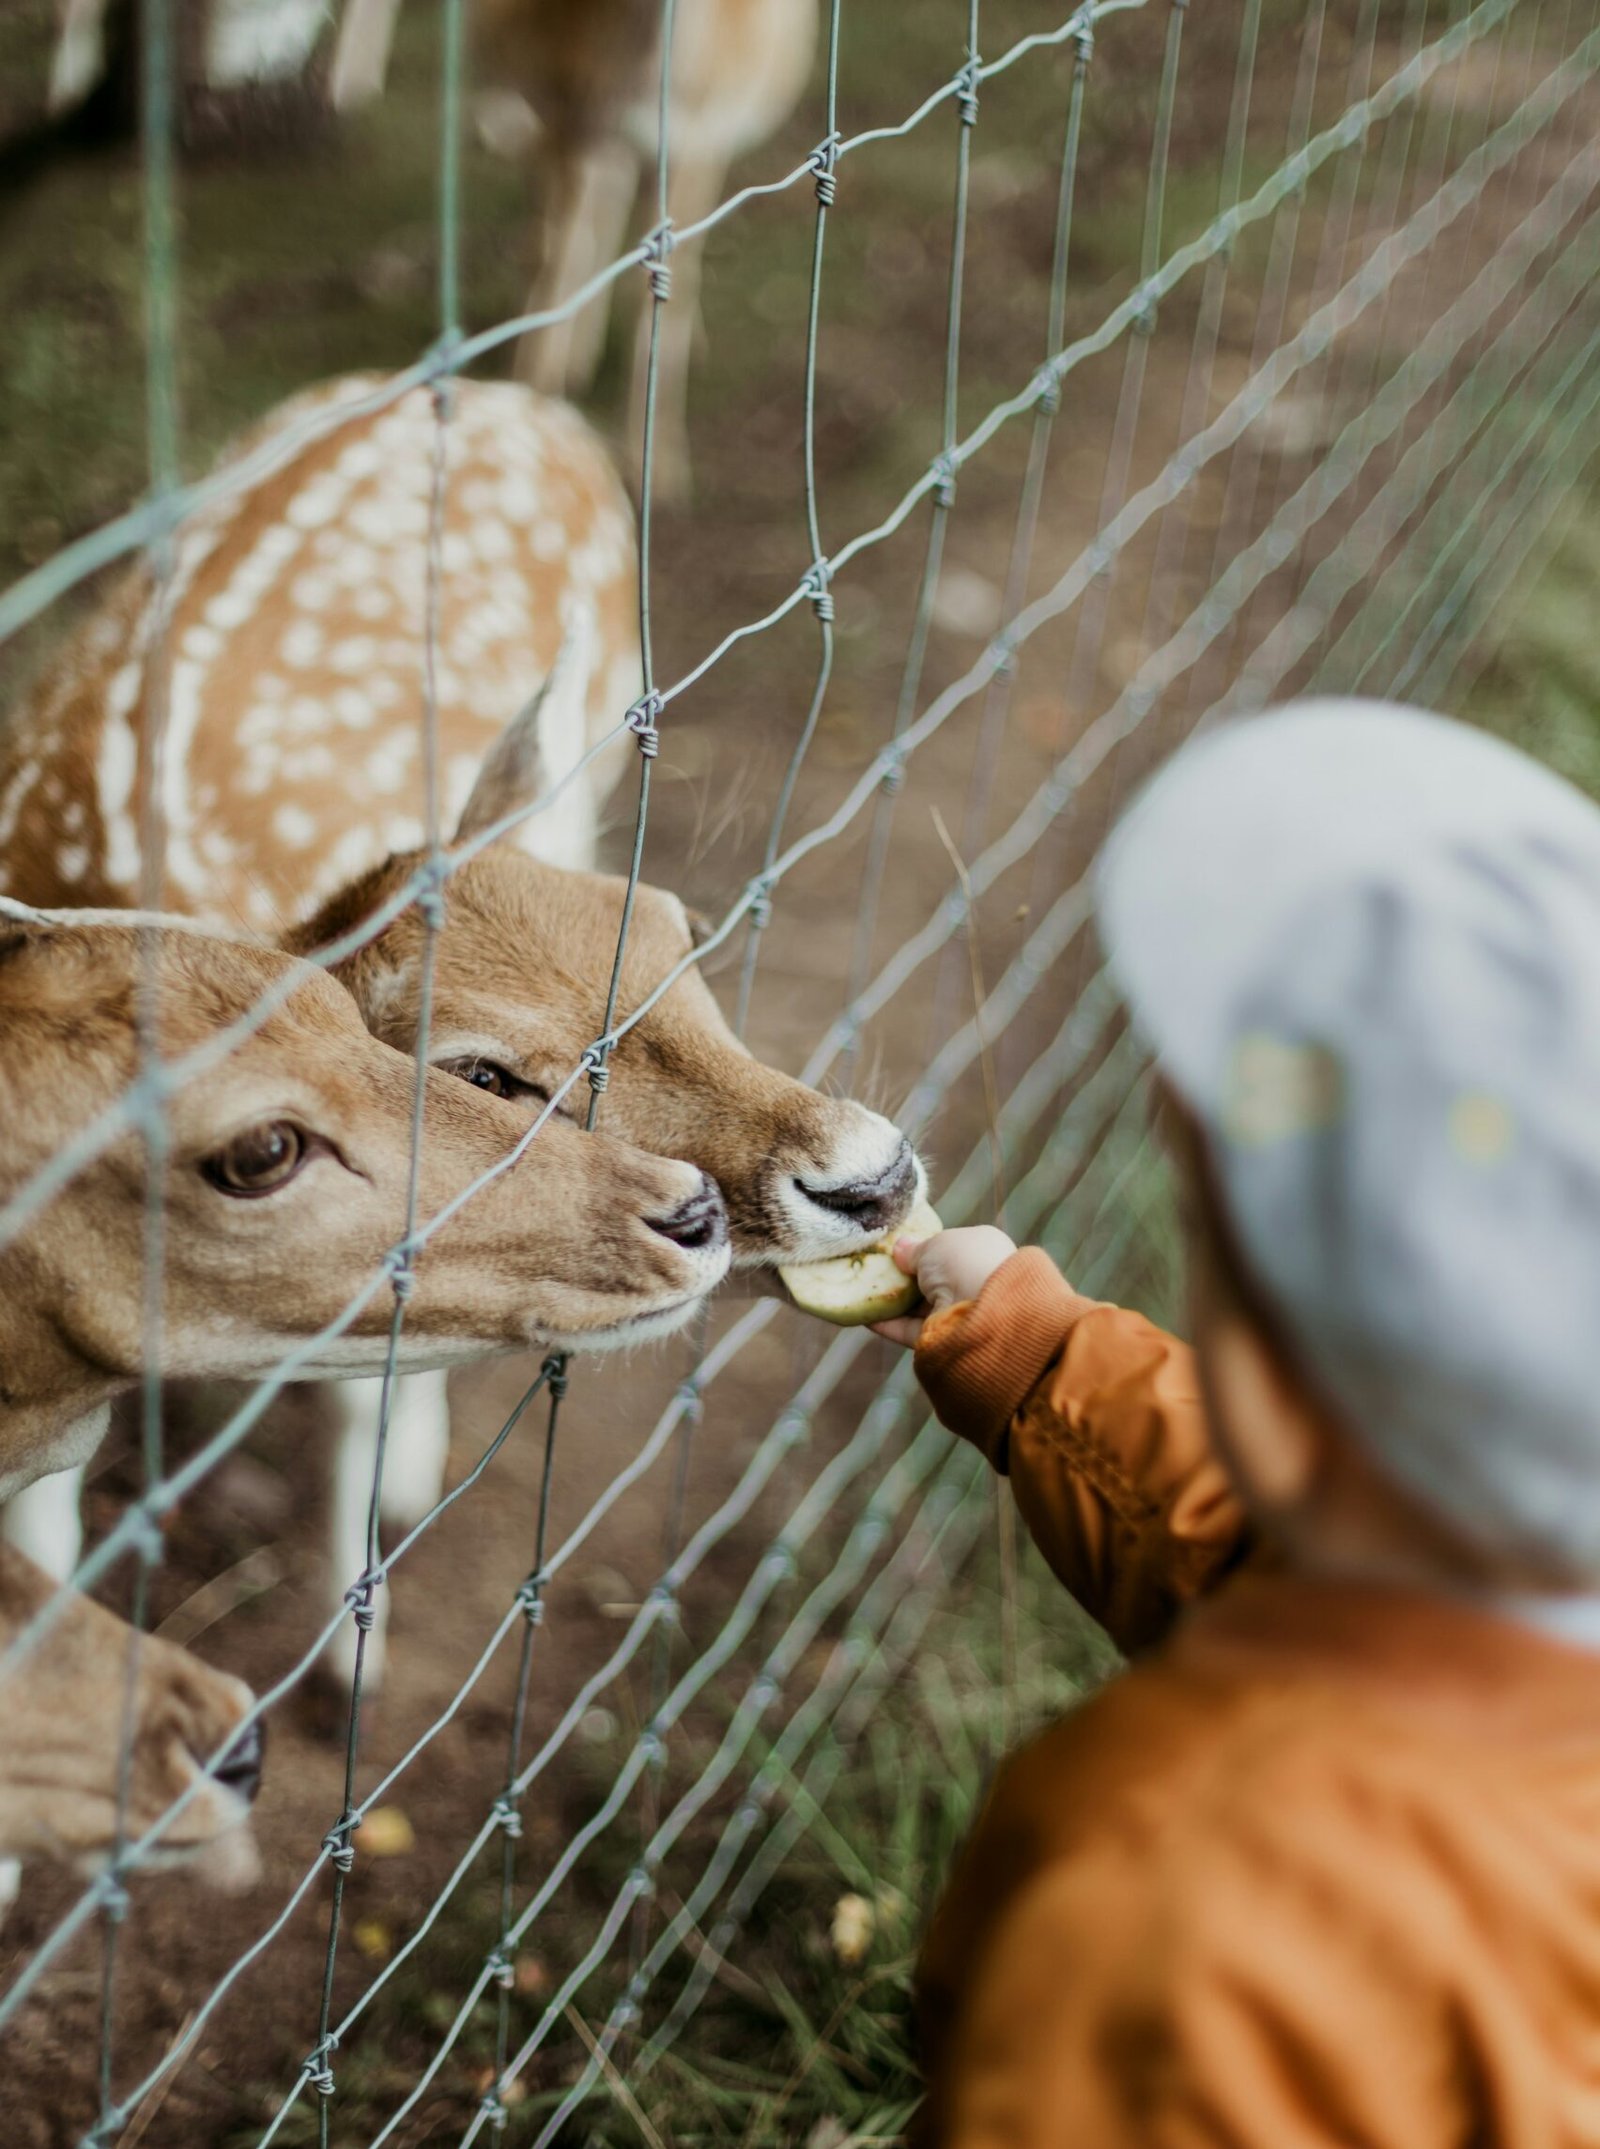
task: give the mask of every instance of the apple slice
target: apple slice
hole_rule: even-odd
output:
[[[904,1315],[916,1306],[920,1295],[917,1283],[895,1265],[892,1249],[899,1238],[929,1239],[943,1229],[938,1213],[925,1200],[918,1203],[905,1221],[868,1248],[822,1261],[779,1266],[777,1273],[793,1302],[803,1310],[830,1323],[844,1327],[859,1326]]]

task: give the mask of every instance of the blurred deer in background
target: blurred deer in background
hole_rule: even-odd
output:
[[[429,508],[442,438],[425,391],[297,447],[292,428],[369,393],[376,383],[360,376],[315,391],[275,412],[242,448],[284,447],[265,475],[199,514],[183,531],[168,606],[164,806],[169,832],[163,900],[208,920],[244,922],[303,953],[372,918],[424,865],[422,748]],[[461,382],[448,428],[434,681],[444,828],[467,852],[445,885],[427,1049],[465,1104],[529,1121],[601,1031],[624,884],[590,871],[603,792],[634,745],[620,721],[641,684],[632,514],[611,462],[578,416],[518,385]],[[699,971],[690,968],[615,1049],[603,1127],[702,1167],[723,1189],[735,1264],[750,1271],[857,1249],[906,1216],[921,1187],[921,1167],[897,1127],[853,1102],[826,1097],[761,1064],[732,1035]],[[49,669],[0,742],[0,884],[36,900],[132,901],[141,862],[130,806],[163,699],[152,639],[161,599],[140,567]],[[411,906],[334,968],[378,1038],[408,1052],[418,1043],[426,923]],[[386,1522],[414,1523],[439,1495],[449,1443],[443,1373],[404,1381],[394,1398],[382,1494]],[[379,1384],[347,1383],[335,1489],[334,1602],[361,1569],[377,1436]],[[640,889],[618,1008],[624,1017],[692,950],[691,924],[675,895]],[[369,1682],[381,1668],[379,1628],[365,1658]],[[345,1670],[354,1638],[343,1628],[333,1654]]]
[[[631,211],[640,230],[654,225],[653,171],[659,152],[662,0],[478,0],[479,79],[500,98],[518,97],[531,115],[540,226],[539,269],[527,304],[530,312],[554,309],[622,252]],[[731,162],[766,142],[791,114],[808,81],[817,36],[818,0],[677,0],[668,97],[668,214],[677,228],[697,223],[721,201]],[[661,321],[653,482],[659,497],[682,497],[690,481],[686,383],[697,323],[701,241],[672,254],[673,295]],[[519,350],[518,374],[546,393],[581,394],[591,383],[606,341],[610,286],[577,314],[527,336]],[[332,64],[331,95],[338,106],[357,104],[381,90],[399,0],[348,0]],[[643,305],[635,333],[629,427],[630,461],[641,457],[651,308]]]
[[[299,83],[304,77],[327,22],[326,0],[178,0],[174,17],[181,102],[190,93],[232,93]],[[104,87],[130,109],[137,105],[139,9],[136,0],[55,0],[56,35],[50,63],[47,97],[48,111],[59,116],[82,105]]]
[[[192,1793],[140,1861],[141,1869],[195,1861],[204,1880],[228,1890],[251,1885],[260,1861],[246,1824],[261,1781],[264,1740],[259,1724],[244,1725],[255,1701],[247,1685],[155,1635],[137,1636],[126,1622],[86,1597],[73,1595],[50,1627],[0,1674],[0,1920],[16,1895],[22,1862],[41,1859],[93,1870],[123,1841],[137,1841],[160,1823],[175,1801]],[[56,1591],[56,1582],[9,1544],[0,1543],[0,1655],[11,1647]],[[130,1740],[126,1771],[121,1757],[125,1726]]]

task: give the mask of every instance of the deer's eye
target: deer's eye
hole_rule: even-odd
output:
[[[295,1177],[313,1151],[312,1139],[290,1121],[274,1121],[254,1127],[236,1136],[201,1163],[202,1174],[217,1190],[235,1197],[256,1198],[278,1191]]]
[[[532,1099],[547,1102],[547,1091],[514,1075],[502,1065],[481,1056],[440,1063],[442,1070],[464,1080],[488,1094],[510,1101]]]

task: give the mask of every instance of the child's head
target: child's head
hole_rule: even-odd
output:
[[[1600,1577],[1600,810],[1535,763],[1461,725],[1375,704],[1320,702],[1235,726],[1182,753],[1150,786],[1113,837],[1102,872],[1102,932],[1137,1021],[1156,1047],[1196,1218],[1196,1335],[1220,1435],[1245,1488],[1297,1557],[1520,1586]]]

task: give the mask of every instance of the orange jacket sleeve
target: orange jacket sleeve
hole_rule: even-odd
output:
[[[1211,1445],[1191,1349],[1134,1313],[1080,1297],[1041,1250],[1026,1248],[996,1271],[977,1298],[929,1317],[916,1351],[916,1371],[943,1424],[981,1448],[998,1472],[1009,1476],[1022,1517],[1055,1574],[1126,1652],[1159,1639],[1183,1604],[1221,1579],[1248,1550],[1247,1518]]]

